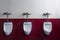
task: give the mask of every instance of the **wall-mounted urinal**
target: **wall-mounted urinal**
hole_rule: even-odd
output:
[[[9,22],[8,17],[9,14],[10,16],[10,13],[5,13],[2,15],[6,15],[7,17],[7,22],[4,22],[3,26],[3,30],[5,34],[6,35],[10,35],[12,33],[13,27],[13,23],[11,22]]]
[[[4,22],[3,27],[4,32],[6,35],[10,35],[12,33],[13,27],[13,23],[11,22]]]
[[[31,33],[32,29],[32,22],[28,22],[28,18],[27,21],[23,23],[23,30],[26,35],[29,35]],[[27,16],[27,19],[29,14],[28,13],[24,13],[22,14]]]
[[[32,22],[24,22],[23,25],[23,29],[26,35],[29,35],[31,33],[32,27]]]
[[[43,22],[43,30],[46,35],[49,35],[52,31],[52,22],[49,22],[48,17],[49,13],[47,13],[42,15],[47,16],[46,22]]]
[[[43,30],[46,35],[49,35],[51,33],[52,29],[52,22],[44,22],[43,25]]]

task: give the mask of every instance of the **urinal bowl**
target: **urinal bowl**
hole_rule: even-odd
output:
[[[13,23],[11,22],[4,22],[3,26],[3,30],[5,34],[6,35],[10,35],[12,33],[13,27]]]
[[[43,25],[43,30],[46,35],[49,35],[51,33],[52,29],[52,22],[44,22]]]
[[[32,22],[24,22],[23,25],[23,30],[26,35],[29,35],[31,33],[32,27]]]

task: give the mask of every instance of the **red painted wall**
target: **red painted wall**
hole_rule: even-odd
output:
[[[12,35],[7,36],[4,34],[3,29],[3,23],[6,22],[6,19],[0,19],[0,40],[60,40],[60,19],[49,19],[49,21],[51,21],[53,25],[53,29],[50,35],[48,36],[46,36],[43,32],[43,22],[47,20],[41,19],[30,19],[28,20],[32,22],[32,31],[30,35],[28,36],[25,35],[23,31],[23,22],[27,20],[23,19],[11,19],[8,21],[13,22],[13,28],[14,26],[13,31],[11,34]]]

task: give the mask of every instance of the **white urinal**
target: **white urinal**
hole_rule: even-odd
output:
[[[52,22],[44,22],[43,25],[43,29],[45,34],[48,35],[51,33],[52,29]]]
[[[13,27],[13,23],[11,22],[4,22],[3,26],[3,30],[6,35],[10,35],[12,33]]]
[[[26,35],[29,35],[31,33],[32,27],[32,22],[24,22],[23,25],[23,29]]]

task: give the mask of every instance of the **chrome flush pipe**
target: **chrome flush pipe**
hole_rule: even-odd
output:
[[[42,13],[44,14],[42,15],[47,17],[46,21],[48,21],[48,18],[50,14],[48,12],[46,13]]]
[[[9,15],[11,15],[11,13],[6,12],[2,14],[5,15],[6,15],[7,19],[7,23],[9,21],[8,18]]]
[[[26,15],[27,21],[28,23],[28,15],[31,15],[27,12],[22,14],[25,15]]]

